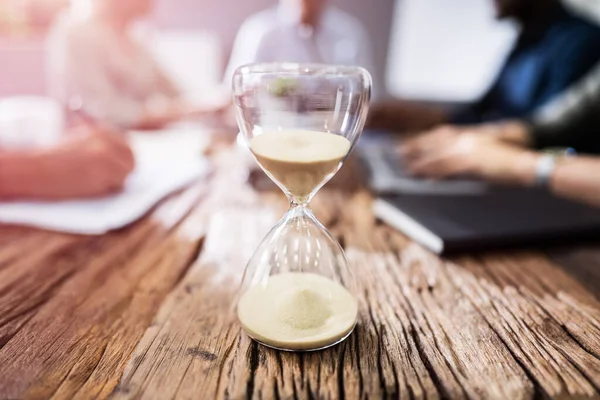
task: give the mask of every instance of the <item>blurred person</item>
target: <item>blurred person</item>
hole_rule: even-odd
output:
[[[34,31],[41,33],[45,32],[47,28],[51,26],[56,15],[69,4],[69,0],[21,0],[19,6],[27,17],[28,23]]]
[[[465,128],[456,126],[442,127],[406,143],[401,150],[404,162],[413,174],[430,178],[439,179],[455,176],[468,175],[494,182],[527,186],[546,185],[557,194],[600,206],[600,174],[595,172],[600,170],[600,139],[598,135],[600,128],[600,65],[581,82],[533,116],[525,120],[511,120],[494,124],[487,124]],[[541,153],[535,149],[574,148],[578,153],[591,154],[586,156],[566,157],[550,153]]]
[[[572,14],[563,7],[559,0],[493,0],[498,19],[513,19],[520,25],[521,31],[517,41],[495,81],[480,100],[456,112],[400,101],[389,101],[372,106],[368,126],[375,128],[417,131],[448,123],[469,124],[493,121],[510,118],[519,118],[529,114],[542,107],[587,73],[600,59],[600,27]]]
[[[559,97],[530,117],[520,120],[511,120],[479,128],[491,132],[499,140],[520,146],[540,149],[562,147],[569,147],[575,149],[578,153],[595,154],[600,154],[600,139],[598,135],[600,124],[600,63],[591,73]]]
[[[205,109],[199,108],[184,100],[180,91],[161,68],[149,50],[134,34],[134,23],[148,15],[151,10],[152,0],[72,0],[72,7],[57,19],[50,35],[48,56],[49,74],[52,95],[66,105],[73,101],[81,103],[86,113],[96,119],[117,127],[139,129],[156,129],[181,119],[200,116],[211,111],[218,111],[219,107]]]
[[[225,75],[224,83],[227,87],[231,87],[231,82],[235,69],[243,65],[258,62],[281,62],[318,63],[361,66],[367,69],[372,75],[376,93],[379,86],[372,58],[370,41],[366,30],[357,19],[329,3],[329,0],[280,0],[278,5],[250,16],[239,29]]]
[[[127,143],[114,132],[108,132],[95,127],[78,127],[65,136],[63,141],[53,147],[23,150],[12,150],[0,149],[0,199],[18,199],[23,198],[53,200],[99,196],[111,193],[121,189],[128,174],[134,169],[134,156]]]

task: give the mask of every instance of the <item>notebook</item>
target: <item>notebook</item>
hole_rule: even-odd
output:
[[[556,197],[544,190],[500,187],[490,187],[485,193],[456,195],[423,194],[383,195],[374,202],[373,209],[376,216],[393,227],[401,231],[414,240],[438,254],[481,250],[491,248],[562,242],[585,238],[600,237],[600,209]]]

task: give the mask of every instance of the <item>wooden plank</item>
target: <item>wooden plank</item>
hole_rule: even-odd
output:
[[[310,353],[283,353],[257,345],[242,333],[234,314],[237,291],[246,262],[260,240],[286,208],[286,201],[279,192],[256,192],[247,186],[238,157],[217,153],[218,171],[212,181],[208,197],[201,185],[172,198],[135,226],[100,238],[84,238],[16,228],[0,229],[0,399],[7,398],[154,398],[209,399],[270,398],[458,398],[527,399],[537,397],[563,398],[567,397],[594,398],[600,396],[600,305],[597,298],[564,268],[540,252],[496,253],[442,260],[375,220],[370,210],[371,196],[359,188],[355,174],[348,168],[314,202],[314,211],[344,246],[358,284],[357,295],[360,305],[359,326],[346,342],[325,351]],[[583,252],[569,262],[580,265],[595,258]]]
[[[600,341],[595,330],[598,308],[591,296],[581,296],[583,289],[577,282],[562,273],[541,254],[523,256],[507,264],[492,256],[475,261],[468,259],[459,264],[439,259],[390,229],[375,222],[369,211],[370,196],[360,192],[352,197],[328,193],[327,202],[318,197],[315,207],[344,244],[355,272],[359,276],[360,322],[354,334],[343,344],[321,352],[296,354],[275,351],[253,343],[240,330],[233,311],[236,289],[245,261],[264,230],[265,206],[282,211],[283,202],[246,202],[244,207],[214,202],[212,214],[221,222],[211,224],[206,243],[213,243],[163,306],[158,317],[137,348],[115,394],[115,398],[196,398],[201,394],[207,398],[310,398],[347,398],[411,396],[417,398],[531,398],[536,395],[593,397],[598,395],[596,354],[592,353]],[[553,319],[572,311],[561,298],[585,299],[585,304],[576,308],[583,315],[570,329]],[[580,325],[592,335],[578,341],[573,334]],[[517,281],[504,282],[501,277],[512,273]],[[531,267],[532,274],[515,270],[522,265]],[[551,291],[552,284],[562,292]],[[494,274],[484,281],[479,277]]]
[[[482,314],[499,334],[515,356],[547,395],[592,396],[598,394],[600,374],[600,359],[598,351],[600,343],[600,321],[599,306],[595,299],[582,295],[586,292],[575,280],[565,275],[563,271],[555,266],[541,255],[524,254],[509,258],[503,257],[490,257],[486,262],[484,270],[491,280],[496,280],[500,285],[495,285],[485,278],[476,279],[455,266],[451,266],[452,275],[461,289],[480,309]],[[475,269],[483,269],[482,266],[467,260],[463,263]],[[554,285],[561,282],[561,291],[556,291]]]
[[[77,248],[69,250],[70,241],[40,242],[40,254],[22,259],[28,262],[16,263],[1,272],[6,276],[12,274],[22,278],[21,266],[37,275],[25,285],[18,280],[7,280],[1,303],[9,309],[11,305],[20,304],[10,317],[14,319],[21,313],[27,322],[13,327],[0,351],[0,398],[82,398],[107,397],[114,388],[131,352],[150,323],[162,299],[178,281],[196,254],[202,232],[184,237],[180,236],[179,221],[189,213],[203,192],[203,188],[194,188],[158,208],[153,216],[125,230],[98,238],[79,239]]]

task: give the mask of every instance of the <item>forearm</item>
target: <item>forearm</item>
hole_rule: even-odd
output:
[[[487,181],[504,184],[515,185],[530,187],[535,185],[537,164],[541,156],[540,153],[519,149],[512,149],[507,151],[505,155],[500,155],[498,160],[486,159],[478,161],[478,166],[475,170],[475,175]]]
[[[183,95],[181,91],[173,81],[161,70],[161,84],[163,92],[171,98],[179,98]]]
[[[127,128],[145,130],[160,129],[164,126],[182,119],[185,115],[186,109],[186,103],[178,99],[173,99],[162,96],[155,96],[147,101],[143,104],[139,105],[135,117],[131,119],[127,126]]]
[[[558,163],[549,183],[551,191],[559,196],[588,203],[589,204],[600,207],[600,158],[596,157],[577,157],[563,159]]]
[[[557,161],[555,169],[549,180],[549,190],[557,196],[583,202],[600,207],[600,157],[581,157],[563,158]],[[502,183],[515,184],[528,187],[534,186],[536,181],[536,172],[540,158],[543,154],[529,151],[523,151],[510,158],[510,162],[504,163],[502,167],[497,169],[487,166],[483,168],[481,175],[488,180]]]
[[[166,125],[180,121],[204,117],[224,107],[207,104],[203,106],[181,99],[172,100],[160,107],[145,107],[142,112],[135,121],[129,125],[129,128],[146,130],[155,129],[160,129]]]
[[[143,130],[148,130],[159,129],[171,123],[177,122],[183,118],[183,112],[173,109],[158,110],[146,110],[138,116],[138,117],[128,128]]]
[[[556,165],[548,183],[548,189],[557,196],[579,201],[600,207],[600,157],[579,157],[562,158],[556,161]],[[475,162],[477,166],[472,172],[477,176],[487,181],[492,182],[529,187],[535,186],[537,173],[542,153],[510,147],[505,147],[502,153],[497,153],[495,159],[488,157]]]
[[[166,125],[171,121],[168,121],[164,118],[155,114],[143,114],[126,128],[137,130],[151,130],[160,129]]]

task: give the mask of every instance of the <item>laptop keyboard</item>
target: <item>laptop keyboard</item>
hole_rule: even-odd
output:
[[[387,167],[390,171],[389,172],[394,175],[400,177],[406,177],[407,175],[402,167],[400,163],[400,157],[398,151],[394,148],[383,147],[379,149],[381,159],[384,161]]]
[[[402,166],[400,156],[397,150],[398,146],[392,140],[384,141],[372,141],[368,140],[358,144],[358,154],[368,173],[368,184],[376,193],[417,194],[478,194],[486,191],[487,189],[484,183],[467,179],[455,179],[443,181],[435,181],[420,179],[410,175]]]
[[[405,178],[409,177],[402,167],[399,155],[395,148],[391,146],[381,146],[371,146],[360,149],[360,156],[367,165],[372,173],[373,174],[377,174],[381,178],[382,175],[388,178]]]

